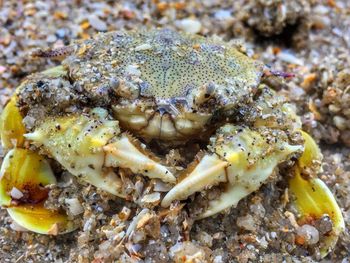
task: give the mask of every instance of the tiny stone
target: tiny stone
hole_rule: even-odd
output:
[[[332,104],[328,106],[329,110],[333,113],[336,113],[340,111],[341,109],[341,108],[336,106],[333,104]]]
[[[344,118],[340,116],[334,116],[333,119],[333,121],[336,127],[340,130],[345,130],[347,127],[347,120]]]
[[[198,241],[203,245],[210,247],[212,247],[213,241],[213,237],[206,232],[205,231],[201,231],[197,236]]]
[[[297,235],[305,239],[305,242],[310,245],[314,245],[314,244],[318,243],[319,239],[319,233],[317,229],[310,225],[306,224],[297,229]]]
[[[156,192],[155,192],[151,194],[148,194],[142,197],[141,202],[146,203],[156,203],[160,201],[160,193]]]
[[[263,205],[260,203],[255,203],[257,204],[252,204],[250,207],[251,212],[260,217],[264,217],[265,213],[265,209]]]
[[[144,44],[137,46],[135,49],[135,51],[141,51],[150,49],[153,47],[149,44]]]
[[[316,226],[318,230],[322,235],[327,233],[331,231],[333,227],[332,221],[328,215],[324,216],[318,220],[317,219]]]
[[[15,187],[13,187],[10,193],[11,197],[15,199],[19,199],[23,197],[23,193],[18,189]]]
[[[294,64],[302,66],[305,63],[300,59],[298,58],[293,54],[289,52],[283,51],[277,55],[278,59],[279,59],[287,63]]]
[[[52,43],[56,41],[57,39],[58,38],[54,35],[49,35],[48,37],[47,35],[46,41],[50,43]]]
[[[139,77],[141,76],[141,71],[137,68],[140,68],[136,65],[129,65],[125,68],[125,72],[130,75],[133,75]]]
[[[89,21],[89,22],[93,28],[94,28],[98,31],[107,31],[107,25],[104,21],[100,19],[95,15],[92,15],[88,17]]]
[[[0,65],[0,74],[4,73],[5,72],[7,68],[3,66]]]
[[[131,210],[127,207],[124,206],[122,209],[122,210],[118,215],[121,220],[124,221],[128,220],[131,213]]]
[[[14,221],[10,224],[10,228],[14,230],[15,231],[22,232],[26,232],[29,231],[25,228],[21,226]]]
[[[66,29],[62,28],[57,30],[56,29],[55,35],[56,33],[57,38],[63,39],[66,35]]]
[[[246,230],[253,231],[257,230],[256,229],[254,219],[251,215],[248,214],[248,215],[240,217],[237,218],[237,226]]]
[[[222,257],[223,256],[219,255],[217,257],[216,255],[213,261],[215,263],[219,263],[223,262]]]
[[[277,233],[275,232],[271,232],[270,234],[271,238],[276,239],[277,237]]]
[[[187,18],[185,19],[179,20],[175,22],[176,27],[177,27],[182,30],[188,33],[192,34],[196,34],[200,32],[201,30],[202,25],[201,25],[200,21],[191,18]]]
[[[29,129],[33,128],[36,120],[35,118],[29,115],[27,115],[23,120],[24,125]]]
[[[229,10],[219,10],[215,12],[214,17],[219,20],[223,20],[228,19],[231,17],[231,11]]]
[[[119,86],[120,82],[117,78],[112,77],[109,81],[109,84],[112,89],[113,90],[115,91]]]
[[[68,205],[69,211],[73,216],[78,215],[84,212],[84,208],[82,206],[80,202],[77,198],[67,198],[66,200],[65,198],[65,203]]]

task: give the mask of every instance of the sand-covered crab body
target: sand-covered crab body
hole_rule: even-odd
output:
[[[12,209],[14,199],[16,204],[24,202],[20,193],[11,197],[13,187],[21,190],[28,180],[26,171],[22,171],[21,180],[17,180],[11,159],[23,160],[16,155],[25,155],[23,151],[35,152],[41,155],[16,165],[28,168],[28,163],[33,162],[38,169],[42,166],[38,161],[40,156],[54,159],[68,172],[114,195],[141,203],[133,194],[136,190],[125,187],[125,180],[133,181],[142,176],[148,183],[147,192],[152,198],[153,207],[168,207],[175,201],[185,200],[199,192],[207,201],[194,217],[198,219],[210,216],[236,205],[243,198],[260,187],[283,162],[286,167],[297,166],[296,159],[319,159],[319,155],[303,157],[304,141],[300,131],[301,125],[299,119],[289,104],[262,82],[264,66],[250,58],[229,44],[213,39],[180,34],[171,30],[155,30],[150,31],[114,32],[99,35],[94,39],[76,43],[60,52],[42,52],[41,56],[66,55],[61,66],[28,77],[20,86],[4,111],[0,122],[2,145],[6,148],[28,148],[29,144],[31,149],[11,150],[2,165],[3,184],[0,193],[3,197],[2,205]],[[180,168],[160,153],[170,153],[179,147],[184,152],[192,152],[192,160],[186,160]],[[153,141],[162,146],[162,151],[151,152],[156,148],[150,146]],[[220,195],[209,198],[211,189],[220,190]],[[50,171],[50,180],[39,182],[43,185],[55,182]],[[198,142],[199,147],[191,147],[192,140]],[[160,182],[164,185],[160,188],[154,186]],[[35,231],[35,227],[25,225]]]
[[[229,111],[249,103],[257,89],[262,75],[262,64],[249,58],[236,49],[222,42],[197,36],[186,36],[170,30],[157,30],[148,32],[114,32],[107,34],[99,35],[97,39],[85,41],[74,46],[74,52],[65,59],[62,63],[69,73],[69,77],[76,87],[82,88],[86,96],[98,105],[108,105],[113,111],[114,117],[119,120],[121,126],[144,138],[171,141],[176,141],[196,137],[218,123],[224,121]],[[216,121],[211,121],[214,115]]]

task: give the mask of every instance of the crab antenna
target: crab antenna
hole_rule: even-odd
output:
[[[49,58],[61,59],[73,53],[74,52],[74,48],[71,44],[70,46],[58,47],[60,48],[45,50],[39,50],[32,53],[33,58],[34,57]]]
[[[263,75],[267,77],[272,75],[273,76],[281,77],[286,78],[292,78],[296,76],[294,73],[292,73],[281,71],[269,70],[265,70]]]

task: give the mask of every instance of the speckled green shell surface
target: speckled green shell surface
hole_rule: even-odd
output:
[[[117,81],[122,80],[128,81],[140,89],[140,95],[160,99],[176,98],[185,96],[187,91],[209,83],[226,86],[231,88],[243,88],[255,86],[259,83],[262,72],[262,64],[255,61],[228,44],[212,38],[206,38],[195,35],[186,35],[170,30],[165,29],[149,31],[113,32],[98,35],[93,39],[78,43],[75,52],[63,61],[63,65],[68,68],[71,78],[89,92],[103,92],[103,87],[110,86]]]

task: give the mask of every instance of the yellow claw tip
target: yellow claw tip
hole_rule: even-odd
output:
[[[48,196],[48,190],[43,186],[56,183],[56,179],[47,161],[40,155],[27,149],[16,148],[9,151],[5,157],[1,168],[0,187],[0,205],[7,207],[7,210],[12,219],[19,225],[33,232],[44,234],[57,234],[63,232],[69,232],[75,229],[64,213],[46,209],[43,205]]]
[[[289,181],[289,188],[291,193],[294,197],[294,204],[300,213],[299,220],[300,223],[308,223],[319,219],[325,215],[327,215],[331,218],[333,225],[333,230],[325,239],[320,248],[321,256],[324,257],[332,250],[336,243],[339,235],[345,228],[345,223],[340,209],[333,194],[322,180],[313,177],[309,175],[306,179],[301,176],[301,171],[304,173],[316,172],[322,159],[322,155],[320,150],[313,138],[305,132],[301,131],[305,141],[304,148],[305,146],[304,152],[298,161],[294,168],[294,176]]]
[[[23,122],[22,124],[23,119],[21,113],[16,105],[17,101],[17,96],[13,95],[11,99],[5,107],[0,117],[0,134],[2,147],[6,149],[10,149],[16,147],[22,147],[24,143],[24,138],[23,134],[25,133],[25,128]]]
[[[55,211],[44,208],[43,203],[35,205],[23,205],[15,207],[9,208],[7,210],[12,219],[19,225],[30,231],[41,234],[56,235],[70,232],[76,229],[76,225],[68,219],[67,215],[63,212]]]
[[[21,202],[39,202],[47,196],[48,190],[42,187],[46,185],[56,183],[56,179],[48,163],[42,156],[27,149],[16,148],[9,151],[5,157],[1,166],[0,189],[0,205],[9,207],[12,203],[12,201]]]
[[[315,166],[315,162],[319,163],[322,159],[323,157],[321,152],[317,144],[311,136],[307,133],[303,131],[301,131],[302,136],[305,142],[304,143],[304,151],[302,155],[298,160],[299,164],[298,164],[301,169]]]

